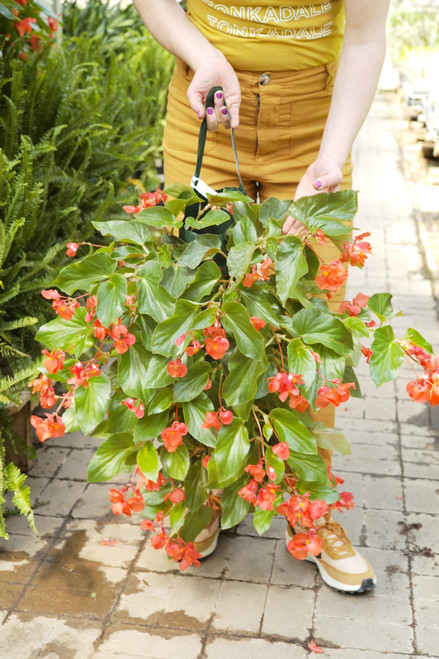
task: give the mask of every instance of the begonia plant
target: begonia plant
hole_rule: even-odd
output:
[[[357,212],[357,193],[351,190],[303,198],[293,203],[272,198],[259,205],[238,191],[224,191],[211,196],[202,204],[191,188],[178,184],[142,195],[138,206],[126,207],[127,220],[93,223],[97,230],[114,241],[108,246],[70,243],[67,252],[75,260],[61,271],[52,288],[41,293],[50,301],[58,317],[38,329],[38,338],[45,347],[41,376],[31,384],[48,414],[31,418],[40,441],[78,430],[103,439],[88,468],[88,482],[109,481],[121,472],[129,474],[125,487],[109,489],[109,504],[116,515],[142,514],[142,528],[152,531],[151,544],[164,549],[183,569],[200,561],[192,541],[210,522],[217,498],[211,493],[221,489],[221,528],[234,527],[251,512],[257,533],[266,532],[275,516],[283,516],[298,530],[287,547],[296,559],[321,552],[321,540],[315,532],[315,521],[334,507],[340,510],[354,506],[351,493],[336,490],[343,480],[328,471],[318,452],[318,446],[349,454],[350,447],[343,434],[314,420],[311,411],[346,403],[351,396],[362,396],[355,370],[362,358],[369,363],[371,377],[377,386],[394,379],[405,358],[422,366],[425,373],[407,385],[412,399],[439,403],[439,363],[429,343],[413,328],[397,340],[389,322],[395,315],[389,293],[359,294],[330,311],[326,301],[347,279],[347,265],[362,267],[371,251],[368,234],[352,234],[351,221]],[[315,246],[331,240],[341,255],[330,263],[322,263]],[[307,227],[301,236],[282,234],[282,224],[290,213]],[[199,212],[183,221],[185,210],[196,203]],[[66,393],[56,393],[54,383],[63,383]]]

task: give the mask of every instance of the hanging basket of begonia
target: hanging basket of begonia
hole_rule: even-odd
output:
[[[198,218],[190,219],[193,230],[224,224],[232,209],[234,222],[221,239],[213,230],[187,243],[177,236],[186,207],[199,201],[191,188],[179,184],[145,195],[127,220],[93,223],[98,231],[114,240],[109,246],[88,246],[87,254],[63,269],[51,290],[43,291],[58,316],[39,330],[37,339],[45,346],[41,377],[33,383],[33,392],[39,392],[42,407],[57,409],[32,420],[40,441],[79,429],[103,440],[88,468],[88,482],[110,481],[121,472],[129,474],[124,488],[110,490],[111,508],[118,515],[142,514],[142,527],[151,530],[153,547],[164,547],[183,569],[199,561],[192,542],[212,519],[211,490],[221,490],[221,528],[234,527],[252,512],[255,529],[262,534],[279,514],[304,529],[289,544],[290,553],[299,558],[320,550],[313,522],[329,509],[352,507],[352,495],[337,491],[337,478],[325,468],[318,446],[349,454],[349,444],[340,432],[312,421],[310,411],[347,402],[351,395],[362,396],[354,371],[361,359],[369,361],[371,377],[378,386],[395,378],[404,358],[420,364],[426,372],[407,386],[410,396],[421,401],[439,402],[438,362],[429,343],[415,330],[408,329],[405,338],[396,340],[389,322],[395,315],[389,294],[361,295],[331,312],[321,294],[332,294],[346,280],[346,264],[362,267],[371,250],[366,233],[352,238],[350,225],[357,211],[357,193],[349,190],[303,198],[293,203],[270,198],[259,206],[237,190],[210,195]],[[320,262],[315,246],[329,239],[339,248],[340,258],[329,263]],[[290,213],[308,229],[301,237],[282,234],[282,224]],[[53,389],[54,381],[64,383],[67,392],[59,397]],[[71,242],[68,253],[73,256],[80,246]]]

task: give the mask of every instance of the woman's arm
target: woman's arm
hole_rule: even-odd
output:
[[[368,113],[374,97],[384,59],[386,46],[386,19],[390,0],[345,0],[346,24],[344,39],[329,112],[318,156],[315,162],[311,164],[296,191],[295,199],[323,191],[336,191],[342,179],[342,168],[352,147],[354,141]]]
[[[208,92],[213,86],[219,86],[223,88],[226,101],[230,109],[231,123],[234,128],[238,127],[239,119],[239,105],[241,98],[239,83],[233,69],[222,53],[212,46],[209,42],[191,22],[176,0],[133,0],[134,6],[148,29],[157,41],[167,50],[182,60],[195,72],[193,80],[188,90],[188,98],[192,108],[197,114],[200,119],[204,117],[205,111],[205,99]],[[215,105],[216,112],[206,116],[209,130],[215,130],[219,121],[225,125],[229,126],[227,118],[221,111],[224,106],[224,100],[215,98]]]

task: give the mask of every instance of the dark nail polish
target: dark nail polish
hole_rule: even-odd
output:
[[[222,114],[225,115],[227,114],[227,110],[225,107],[221,109]]]
[[[212,115],[214,111],[212,107],[208,107],[207,109],[207,113],[210,115]]]

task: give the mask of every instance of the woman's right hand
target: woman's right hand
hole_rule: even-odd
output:
[[[188,89],[187,94],[191,107],[197,115],[199,119],[203,119],[206,114],[207,129],[215,132],[220,124],[227,128],[237,128],[239,124],[239,108],[241,100],[241,93],[238,79],[231,65],[225,59],[214,62],[207,62],[196,69],[193,79]],[[215,93],[214,108],[209,108],[206,113],[205,101],[209,90],[217,85],[224,91]],[[228,115],[224,100],[227,104],[229,115]]]

